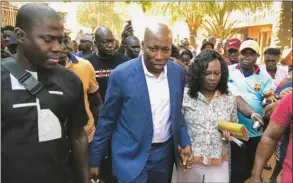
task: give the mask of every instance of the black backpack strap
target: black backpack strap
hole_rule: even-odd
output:
[[[26,71],[19,66],[13,58],[9,57],[9,58],[2,59],[1,64],[4,68],[14,76],[24,87],[30,94],[37,97],[42,103],[46,105],[46,107],[50,109],[55,108],[53,107],[57,105],[57,102],[48,91],[48,90],[43,87],[42,83],[39,82],[36,78],[32,76],[32,74]]]
[[[1,60],[1,65],[17,79],[32,96],[36,96],[40,101],[42,103],[49,109],[54,113],[54,109],[58,104],[57,100],[51,95],[47,89],[43,87],[43,84],[39,82],[36,78],[32,76],[32,74],[26,71],[22,68],[21,68],[19,64],[16,63],[15,59],[9,57]],[[59,121],[61,126],[63,130],[65,130],[66,122],[63,126],[59,119]]]
[[[13,58],[9,57],[8,58],[2,59],[1,64],[4,68],[14,76],[25,88],[31,95],[36,95],[43,89],[43,85],[31,75],[31,74],[20,67]]]

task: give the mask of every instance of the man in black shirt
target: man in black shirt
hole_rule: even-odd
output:
[[[97,47],[98,51],[90,56],[88,59],[91,63],[93,66],[95,70],[97,82],[98,82],[100,87],[99,89],[100,95],[103,101],[104,101],[107,87],[107,82],[110,74],[113,69],[120,64],[131,59],[124,55],[119,52],[115,51],[115,40],[111,30],[106,27],[100,27],[96,30],[95,35],[95,43]]]
[[[127,56],[115,50],[115,40],[113,35],[110,29],[106,27],[98,27],[95,33],[95,42],[98,52],[91,55],[88,59],[91,63],[95,69],[96,79],[99,84],[99,90],[102,101],[104,101],[107,88],[107,84],[109,76],[112,70],[120,64],[124,63],[126,61],[131,60]],[[101,168],[100,179],[107,183],[113,183],[117,182],[115,177],[112,174],[112,163],[111,152],[110,148],[111,144],[109,142],[107,150],[106,157],[102,163]]]
[[[125,55],[132,59],[137,58],[139,56],[140,50],[140,42],[138,38],[132,35],[128,36],[125,40],[125,44],[124,46],[126,49]]]
[[[61,53],[64,30],[62,20],[56,11],[45,5],[31,3],[21,7],[17,13],[15,33],[18,45],[17,46],[16,62],[24,69],[31,73],[48,91],[52,99],[56,100],[59,104],[48,108],[48,103],[43,103],[41,99],[29,93],[17,79],[2,66],[1,69],[1,102],[1,165],[2,183],[71,183],[75,182],[80,183],[88,183],[89,179],[87,138],[83,128],[88,121],[88,117],[85,109],[82,83],[78,77],[70,71],[57,64]]]

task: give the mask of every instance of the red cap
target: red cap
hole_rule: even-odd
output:
[[[238,49],[240,49],[241,41],[237,38],[233,38],[229,40],[228,40],[226,45],[227,49],[227,50],[232,49],[240,50]]]

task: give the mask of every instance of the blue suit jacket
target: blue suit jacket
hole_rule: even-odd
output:
[[[112,139],[112,161],[113,174],[121,180],[126,182],[134,180],[144,168],[149,155],[152,142],[153,132],[153,125],[151,109],[147,85],[143,68],[141,56],[137,58],[120,65],[112,71],[109,80],[104,105],[100,113],[98,124],[95,133],[91,153],[91,167],[99,167],[104,155],[106,144],[111,137]],[[178,163],[178,144],[184,147],[190,144],[190,139],[186,128],[186,124],[181,112],[185,76],[184,71],[181,67],[170,60],[167,64],[168,73],[167,71],[170,95],[170,104],[171,108],[170,113],[173,139],[174,143],[175,162]]]

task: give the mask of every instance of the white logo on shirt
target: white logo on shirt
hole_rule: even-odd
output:
[[[28,107],[35,106],[37,107],[38,119],[38,134],[39,142],[49,141],[51,140],[58,139],[62,137],[62,131],[61,126],[59,120],[55,114],[49,109],[41,109],[39,99],[37,98],[35,103],[26,103],[14,104],[13,107],[14,108]],[[18,81],[14,76],[10,74],[12,90],[25,90],[25,89]],[[57,91],[49,91],[50,95],[51,94],[63,95],[63,92]],[[37,78],[37,73],[30,73],[36,78]]]

